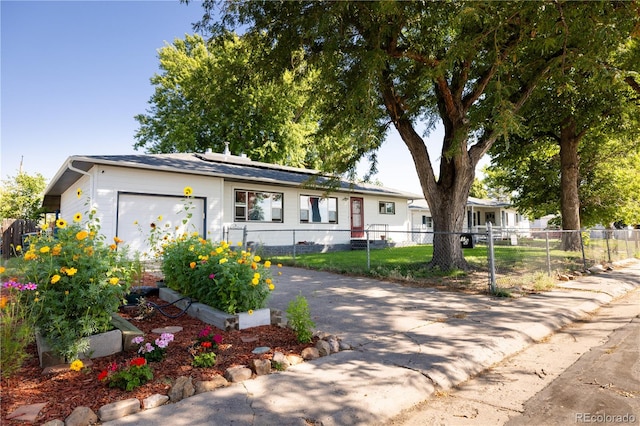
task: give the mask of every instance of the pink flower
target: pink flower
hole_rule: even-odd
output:
[[[174,335],[170,333],[162,333],[160,338],[168,343],[174,340]]]
[[[198,337],[201,338],[207,337],[210,333],[211,331],[211,327],[209,326],[207,326],[199,332]]]
[[[215,336],[214,334],[213,340],[214,340],[216,344],[220,344],[222,341],[222,336],[217,334]]]

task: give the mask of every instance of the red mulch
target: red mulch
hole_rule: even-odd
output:
[[[151,364],[155,379],[131,392],[109,387],[104,383],[97,380],[98,374],[113,362],[121,363],[136,356],[136,352],[124,353],[92,360],[93,365],[80,372],[65,370],[60,374],[43,375],[39,363],[35,343],[28,348],[30,357],[16,374],[8,379],[2,378],[0,392],[1,412],[0,425],[29,425],[24,421],[7,420],[7,416],[21,406],[31,404],[47,402],[34,424],[41,424],[54,419],[64,420],[77,406],[88,406],[96,413],[102,405],[134,397],[140,400],[157,393],[166,395],[175,379],[180,376],[191,376],[195,382],[210,380],[217,375],[223,375],[226,369],[232,366],[245,365],[253,358],[271,359],[276,350],[285,354],[300,354],[303,349],[312,344],[299,344],[293,332],[289,329],[276,326],[263,326],[227,332],[212,328],[224,338],[216,351],[218,355],[216,365],[210,368],[196,368],[191,366],[192,359],[186,348],[196,340],[198,333],[206,324],[187,315],[172,319],[157,313],[148,320],[134,320],[126,311],[121,314],[144,332],[148,341],[152,329],[168,326],[181,326],[184,330],[175,334],[175,340],[168,345],[166,360]],[[261,345],[272,348],[268,353],[257,355],[250,352]],[[242,336],[257,337],[258,341],[246,343],[241,340]],[[180,312],[176,307],[162,309],[169,314],[175,315]],[[165,303],[152,296],[146,299],[159,304]]]

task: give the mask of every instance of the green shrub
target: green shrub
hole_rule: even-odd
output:
[[[87,350],[88,344],[86,337],[112,329],[111,315],[117,311],[129,289],[133,268],[126,256],[126,248],[118,245],[121,241],[116,237],[114,243],[108,244],[102,234],[94,210],[88,214],[88,221],[84,222],[81,213],[76,213],[73,225],[62,219],[57,219],[55,233],[42,233],[29,239],[29,248],[21,259],[19,274],[24,280],[38,285],[38,295],[33,298],[36,326],[56,353],[70,360],[74,359],[78,354]]]
[[[32,283],[23,284],[10,279],[2,283],[2,293],[0,300],[0,368],[3,377],[9,377],[20,369],[24,361],[28,356],[26,349],[29,343],[33,342],[33,333],[34,329],[33,322],[34,318],[30,311],[34,304],[29,302],[34,299],[38,287]],[[0,265],[0,278],[6,269]]]
[[[216,362],[216,354],[213,352],[208,352],[195,355],[192,364],[194,367],[201,368],[208,368],[214,366]]]
[[[98,380],[107,382],[109,387],[115,387],[127,391],[131,391],[153,379],[153,373],[144,357],[139,357],[132,360],[126,365],[116,371],[111,373],[106,370],[102,371],[98,377]]]
[[[167,242],[163,249],[163,258],[162,270],[168,287],[186,296],[194,298],[200,302],[231,314],[264,308],[270,292],[274,287],[270,271],[271,261],[260,263],[262,259],[249,251],[235,250],[226,242],[215,244],[192,233]]]
[[[299,342],[304,343],[312,342],[313,332],[315,325],[311,318],[310,311],[306,298],[299,294],[294,300],[290,301],[286,311],[287,314],[288,324],[294,331]]]

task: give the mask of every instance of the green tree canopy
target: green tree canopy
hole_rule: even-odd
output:
[[[146,113],[135,116],[140,126],[135,135],[135,148],[145,148],[149,153],[204,152],[207,148],[221,153],[228,141],[231,152],[237,154],[244,153],[256,160],[296,166],[316,167],[321,149],[312,137],[318,126],[318,118],[308,99],[313,88],[314,73],[308,72],[295,80],[296,69],[286,70],[276,75],[266,75],[254,64],[259,63],[266,40],[258,35],[237,36],[226,32],[208,43],[200,35],[187,35],[160,49],[159,56],[161,73],[150,78],[156,90],[149,101],[150,107]]]
[[[598,135],[585,139],[579,150],[580,166],[580,184],[578,188],[580,221],[583,227],[590,227],[599,224],[609,225],[615,222],[622,222],[628,224],[637,224],[640,220],[640,148],[636,145],[623,147],[618,140],[604,138],[594,142]],[[487,168],[485,182],[492,188],[501,188],[505,191],[513,190],[512,203],[524,214],[531,217],[540,217],[550,214],[561,215],[560,200],[561,188],[559,171],[560,167],[559,146],[554,140],[538,141],[536,149],[531,149],[521,156],[510,150],[513,161],[508,167],[501,167],[495,164]]]
[[[39,172],[32,175],[23,172],[19,172],[16,176],[10,176],[6,179],[2,181],[2,186],[0,189],[0,219],[10,218],[11,219],[27,219],[38,220],[42,214],[41,207],[43,194],[46,184],[46,179]]]
[[[475,178],[472,185],[470,189],[469,196],[478,198],[485,199],[489,198],[489,192],[485,186],[483,181],[477,178]]]
[[[222,20],[212,21],[218,3],[213,0],[204,0],[205,17],[196,26],[219,34],[230,28],[245,28],[249,34],[261,34],[269,40],[270,50],[265,53],[273,70],[296,68],[303,61],[319,73],[314,92],[321,119],[318,134],[334,137],[335,147],[329,151],[341,153],[324,164],[325,170],[344,172],[355,166],[358,159],[377,150],[391,125],[396,128],[410,152],[425,196],[433,214],[435,235],[432,265],[444,269],[467,268],[457,234],[463,229],[466,202],[478,162],[495,141],[520,129],[522,123],[518,114],[538,84],[578,60],[592,60],[618,45],[622,37],[627,37],[638,20],[634,2],[593,2],[464,1],[442,2],[311,2],[233,1],[224,3]],[[430,131],[438,121],[444,126],[438,173],[427,151],[425,137],[416,131],[420,122]]]
[[[526,123],[519,135],[495,144],[492,148],[491,184],[505,187],[515,193],[514,202],[520,209],[538,217],[548,214],[560,213],[564,230],[578,230],[583,226],[633,220],[633,205],[638,203],[638,197],[634,195],[633,181],[640,179],[640,163],[636,162],[640,137],[640,109],[639,98],[627,81],[628,71],[609,65],[616,62],[614,56],[627,49],[622,42],[619,49],[613,52],[610,60],[578,62],[539,86],[532,96],[531,102],[521,111]],[[565,249],[579,249],[580,242],[577,234],[566,234]]]

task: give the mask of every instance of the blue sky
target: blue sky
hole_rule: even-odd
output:
[[[196,0],[185,6],[177,0],[149,1],[16,1],[0,0],[1,35],[0,150],[1,161],[0,176],[3,180],[17,174],[22,159],[24,171],[30,174],[40,173],[50,181],[70,155],[121,154],[144,153],[133,149],[135,131],[139,127],[133,117],[146,111],[153,88],[148,80],[158,71],[157,50],[177,38],[193,33],[192,24],[202,16],[202,7]],[[421,193],[414,165],[409,152],[397,135],[391,135],[379,153],[380,165],[377,177],[385,186]]]

